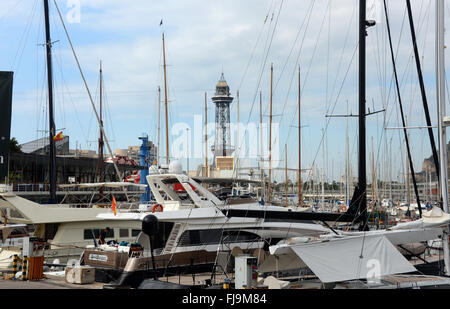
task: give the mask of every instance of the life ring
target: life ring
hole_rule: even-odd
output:
[[[347,210],[347,206],[343,205],[340,207],[341,212],[346,212]]]
[[[163,206],[159,204],[155,204],[152,208],[152,213],[159,212],[163,212]]]

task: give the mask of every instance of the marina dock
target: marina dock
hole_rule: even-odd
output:
[[[422,3],[378,1],[302,1],[238,0],[160,4],[143,1],[87,4],[84,0],[60,8],[57,0],[9,1],[0,2],[2,33],[0,68],[0,290],[164,290],[176,304],[214,304],[216,296],[197,296],[191,291],[232,290],[242,296],[231,300],[257,304],[267,290],[404,289],[450,289],[449,138],[450,116],[446,111],[446,90],[445,20],[450,13],[444,0]],[[170,295],[170,290],[183,290],[183,299]],[[39,304],[47,298],[26,298]],[[428,105],[427,92],[434,94]],[[56,304],[71,305],[69,300]]]
[[[0,273],[0,290],[3,289],[85,289],[89,290],[96,289],[110,289],[109,284],[105,283],[95,282],[87,284],[77,284],[69,283],[65,280],[64,271],[60,272],[50,273],[44,273],[45,278],[40,280],[30,280],[24,281],[19,278],[17,279],[5,279],[6,273]],[[160,279],[161,281],[166,282],[188,286],[203,285],[211,279],[211,274],[204,273],[206,274],[196,274],[195,276],[189,275],[165,277]],[[217,275],[215,280],[218,282],[224,282],[225,276],[221,275]]]

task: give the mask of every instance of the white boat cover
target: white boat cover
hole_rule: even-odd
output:
[[[444,227],[450,223],[450,214],[445,213],[438,207],[433,207],[430,211],[424,212],[421,219],[409,222],[399,224],[389,229],[392,230],[397,230],[410,229],[423,228],[440,227]]]
[[[314,273],[323,283],[340,282],[349,280],[377,278],[388,275],[412,272],[416,271],[413,265],[409,263],[384,235],[363,235],[341,239],[335,239],[331,241],[311,243],[293,246],[291,248],[300,258]]]

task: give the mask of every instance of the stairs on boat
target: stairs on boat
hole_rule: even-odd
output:
[[[181,229],[183,225],[182,223],[175,223],[173,228],[170,234],[165,247],[163,251],[162,250],[162,254],[168,254],[172,253],[172,250],[176,247],[177,241],[178,236]]]

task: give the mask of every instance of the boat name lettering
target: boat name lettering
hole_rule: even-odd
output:
[[[92,254],[89,254],[89,260],[93,260],[97,261],[106,262],[108,261],[108,257],[106,255],[94,254],[90,253]]]

